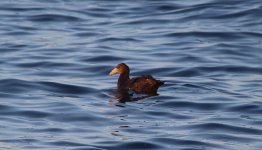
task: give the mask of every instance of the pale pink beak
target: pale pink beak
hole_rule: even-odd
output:
[[[119,74],[120,73],[118,69],[116,68],[114,68],[109,74],[109,76],[111,76],[115,74]]]

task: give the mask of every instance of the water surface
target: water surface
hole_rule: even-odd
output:
[[[226,149],[234,150],[245,149],[262,149],[262,66],[262,35],[261,2],[257,0],[248,1],[236,0],[229,1],[225,0],[178,1],[164,0],[123,1],[119,0],[111,1],[80,0],[76,1],[62,0],[23,0],[19,1],[5,0],[0,2],[0,129],[0,149],[62,149],[67,150],[102,149]],[[165,80],[166,84],[159,89],[158,96],[145,97],[137,101],[123,103],[116,100],[116,88],[117,76],[111,77],[106,75],[117,63],[126,62],[131,67],[131,76],[136,76],[142,74],[150,74],[158,79]]]

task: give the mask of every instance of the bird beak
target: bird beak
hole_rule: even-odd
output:
[[[116,68],[114,68],[109,74],[109,76],[111,76],[115,74],[118,74],[119,72],[120,71]]]

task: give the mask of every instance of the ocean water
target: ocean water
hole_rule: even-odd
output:
[[[0,6],[0,149],[19,149],[23,150],[34,149],[93,150],[112,149],[127,150],[142,149],[221,150],[262,150],[262,4],[260,0],[201,0],[197,1],[147,0],[124,1],[120,0],[109,1],[105,0],[44,0],[1,0]],[[166,81],[165,85],[159,88],[157,96],[145,96],[129,97],[126,102],[118,101],[116,91],[116,84],[118,76],[109,77],[108,72],[121,62],[127,63],[131,70],[131,76],[150,74],[158,79]]]

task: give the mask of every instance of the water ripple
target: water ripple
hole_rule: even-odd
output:
[[[56,93],[75,94],[84,94],[95,91],[95,89],[84,87],[66,84],[61,83],[49,82],[43,82],[45,81],[38,82],[34,82],[21,80],[15,79],[5,79],[0,81],[2,83],[0,87],[2,92],[10,93],[17,92],[21,92],[19,93],[26,92],[37,90],[42,90]]]
[[[262,110],[261,98],[262,86],[262,53],[261,10],[262,6],[260,0],[246,1],[207,0],[193,1],[173,1],[169,0],[157,1],[124,1],[120,0],[112,1],[65,1],[48,0],[44,1],[28,0],[22,1],[0,1],[0,8],[0,115],[0,149],[72,149],[76,150],[93,149],[210,149],[218,150],[223,149],[261,149],[262,120],[261,116]],[[118,76],[109,77],[108,72],[120,62],[128,63],[132,77],[149,74],[160,80],[164,80],[166,84],[159,88],[157,96],[150,96],[135,94],[128,95],[129,101],[118,101],[119,94],[116,89]]]
[[[69,22],[73,21],[72,22],[80,21],[81,19],[77,17],[65,15],[51,14],[43,14],[39,15],[36,15],[28,17],[29,22],[30,21],[43,22],[62,22],[64,21]]]
[[[191,128],[198,129],[202,131],[203,132],[218,132],[222,131],[230,133],[247,134],[255,135],[259,135],[261,134],[261,130],[252,128],[245,127],[241,127],[236,125],[230,125],[218,123],[204,123],[206,124],[202,124],[192,125]]]

